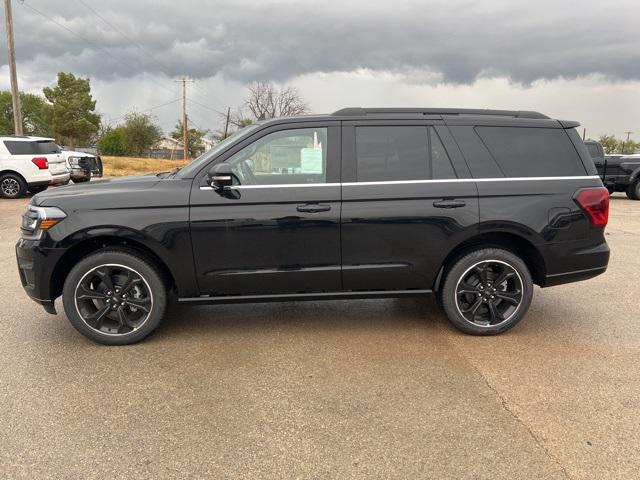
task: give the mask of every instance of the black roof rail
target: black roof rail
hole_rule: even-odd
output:
[[[361,116],[381,114],[407,114],[430,115],[476,115],[505,116],[517,118],[540,119],[547,119],[551,118],[539,112],[531,111],[527,111],[476,109],[440,108],[371,108],[352,107],[348,108],[344,108],[333,113],[334,116]]]

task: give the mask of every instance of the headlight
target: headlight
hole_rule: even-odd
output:
[[[50,229],[65,218],[66,214],[60,209],[56,207],[41,207],[29,205],[22,217],[21,231],[23,238],[30,239],[36,239],[40,238],[43,232]]]
[[[69,166],[72,167],[78,167],[81,157],[75,156],[71,156],[69,157],[68,158]]]

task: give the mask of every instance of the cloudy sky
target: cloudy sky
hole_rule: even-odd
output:
[[[55,74],[61,70],[90,78],[99,111],[114,123],[130,110],[151,111],[166,130],[171,128],[179,116],[180,85],[174,81],[184,75],[196,81],[189,85],[189,113],[196,126],[215,129],[221,121],[215,112],[241,105],[246,83],[259,79],[297,87],[314,112],[323,113],[347,106],[404,106],[494,108],[538,110],[557,118],[579,120],[592,138],[608,132],[622,136],[627,129],[636,132],[632,138],[640,139],[640,0],[577,1],[520,0],[320,0],[226,0],[13,0],[20,88],[34,92],[55,82]],[[5,45],[0,53],[0,88],[7,89],[9,84]]]

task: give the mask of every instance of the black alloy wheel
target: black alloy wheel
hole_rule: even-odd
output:
[[[533,281],[528,268],[524,261],[514,253],[500,248],[488,247],[473,251],[457,259],[448,269],[440,293],[443,307],[448,318],[455,327],[466,333],[474,335],[494,335],[510,329],[521,320],[529,308],[533,294]]]
[[[168,301],[168,281],[155,262],[142,252],[122,247],[98,251],[80,260],[71,270],[67,276],[63,289],[63,302],[65,312],[71,324],[81,333],[90,339],[108,345],[124,345],[138,342],[155,330],[162,320]]]
[[[485,327],[498,325],[509,320],[517,311],[522,301],[523,295],[522,282],[516,270],[507,263],[497,260],[485,260],[470,267],[460,279],[456,287],[456,304],[459,312],[466,320],[476,325]]]
[[[122,265],[109,264],[96,267],[85,274],[77,285],[75,292],[75,303],[78,314],[88,326],[104,334],[119,335],[130,333],[141,327],[147,319],[153,306],[153,295],[148,284],[139,273],[132,269]]]

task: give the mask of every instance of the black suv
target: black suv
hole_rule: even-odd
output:
[[[157,327],[171,298],[186,304],[420,296],[434,292],[452,323],[467,334],[492,335],[509,329],[524,316],[532,300],[533,284],[545,287],[589,278],[605,272],[610,254],[604,237],[609,197],[576,130],[577,122],[553,120],[537,112],[445,109],[372,109],[348,108],[329,115],[266,120],[244,128],[179,171],[60,188],[35,196],[23,217],[22,236],[16,247],[21,280],[29,296],[55,314],[54,300],[61,295],[67,318],[85,336],[108,345],[138,342]]]

